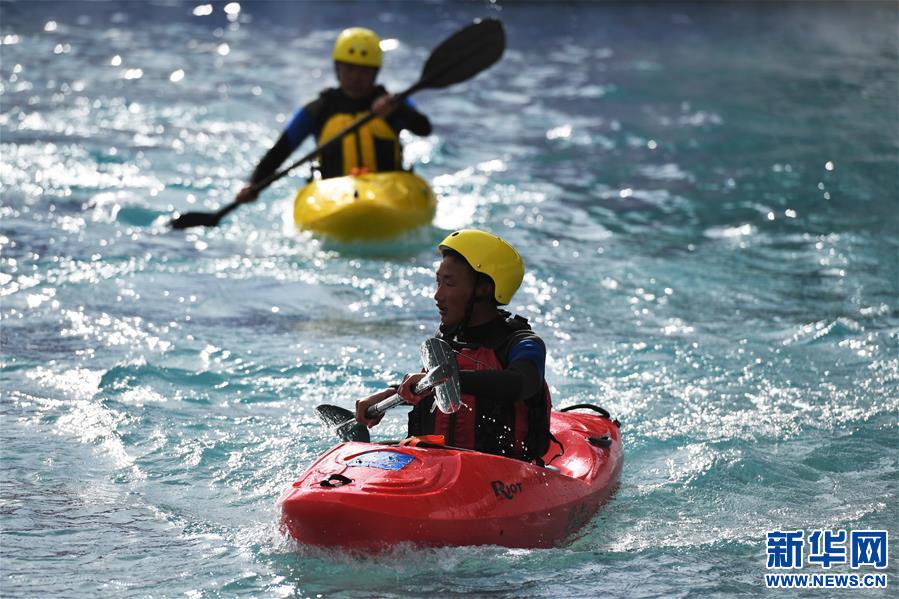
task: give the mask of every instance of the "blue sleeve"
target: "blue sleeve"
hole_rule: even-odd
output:
[[[545,347],[540,343],[532,339],[526,339],[517,343],[510,348],[508,356],[508,364],[511,364],[518,360],[527,360],[532,362],[536,367],[540,375],[541,379],[545,378],[545,360],[546,356]]]
[[[291,152],[297,148],[313,130],[313,120],[311,114],[304,107],[297,110],[284,131],[291,145]]]

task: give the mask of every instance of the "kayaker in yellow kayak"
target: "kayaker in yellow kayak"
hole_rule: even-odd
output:
[[[318,145],[349,125],[360,115],[370,111],[378,116],[319,155],[319,169],[323,178],[347,175],[360,170],[374,172],[398,170],[402,169],[402,150],[399,138],[400,130],[406,129],[418,135],[429,135],[432,129],[429,119],[417,110],[413,102],[408,98],[397,105],[392,103],[392,97],[383,86],[374,84],[383,61],[379,37],[371,30],[358,27],[343,30],[337,38],[332,55],[339,87],[323,90],[317,99],[307,104],[296,112],[276,143],[262,158],[252,174],[249,182],[238,193],[235,199],[242,203],[255,201],[259,193],[251,186],[272,174],[310,134],[314,134]]]
[[[483,231],[470,229],[453,232],[438,245],[442,258],[436,273],[437,285],[434,297],[440,317],[440,325],[436,336],[448,341],[457,353],[464,407],[456,413],[448,415],[433,409],[434,395],[416,396],[412,390],[423,374],[407,374],[397,392],[406,402],[415,405],[409,415],[409,436],[443,434],[447,445],[539,462],[550,444],[549,419],[551,400],[545,381],[545,345],[524,319],[499,308],[509,303],[523,280],[524,264],[516,250],[500,237]],[[382,417],[370,419],[364,414],[368,407],[394,394],[394,389],[386,389],[356,403],[356,420],[370,427],[378,423]]]

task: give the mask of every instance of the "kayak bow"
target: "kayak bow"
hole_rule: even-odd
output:
[[[624,455],[617,424],[604,415],[556,411],[552,412],[551,431],[565,449],[552,442],[546,456],[548,467],[474,451],[429,445],[341,443],[324,454],[279,498],[282,525],[293,538],[307,544],[373,550],[405,542],[428,546],[461,545],[498,545],[510,547],[550,547],[561,543],[585,525],[616,489]]]

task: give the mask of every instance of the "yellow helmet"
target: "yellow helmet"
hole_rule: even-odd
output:
[[[524,263],[517,251],[507,242],[496,235],[475,229],[466,229],[451,233],[438,245],[439,249],[451,249],[462,255],[473,269],[490,277],[495,285],[494,296],[499,305],[508,304],[520,285],[524,275]]]
[[[351,27],[343,30],[337,37],[332,55],[334,61],[369,67],[381,68],[382,63],[382,54],[379,37],[370,29],[358,27]]]

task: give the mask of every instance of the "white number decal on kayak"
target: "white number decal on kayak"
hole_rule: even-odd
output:
[[[511,500],[518,493],[522,491],[522,483],[518,482],[507,484],[503,481],[498,480],[490,482],[495,496],[501,500],[507,499]]]

